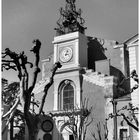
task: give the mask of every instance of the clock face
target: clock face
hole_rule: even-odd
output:
[[[73,55],[73,53],[72,48],[68,47],[66,47],[62,49],[60,53],[60,59],[62,62],[66,62],[70,61]]]

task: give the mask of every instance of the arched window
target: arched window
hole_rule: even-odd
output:
[[[60,106],[60,109],[64,110],[68,110],[73,109],[74,105],[74,89],[73,82],[68,80],[65,80],[63,84],[61,85],[60,94],[60,98],[59,102]]]
[[[72,109],[74,106],[74,90],[72,85],[69,84],[65,86],[63,90],[63,109],[66,110]]]

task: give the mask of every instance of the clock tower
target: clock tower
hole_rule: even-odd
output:
[[[79,108],[80,106],[81,102],[81,96],[82,92],[81,81],[82,77],[81,70],[83,67],[87,67],[87,47],[88,49],[87,42],[87,37],[83,34],[77,31],[78,32],[74,32],[70,33],[55,37],[54,38],[53,45],[54,43],[54,63],[58,61],[62,64],[62,66],[57,72],[55,76],[54,89],[54,110],[59,110],[70,109],[69,103],[69,101],[68,101],[65,106],[63,94],[65,96],[67,93],[64,94],[64,90],[66,86],[71,93],[73,92],[73,95],[67,95],[72,97],[71,101],[74,100],[72,101],[74,102],[70,103],[74,108],[77,104]],[[66,105],[69,108],[65,108]],[[67,96],[66,99],[68,99]]]
[[[81,9],[77,10],[75,4],[75,0],[66,0],[66,4],[65,9],[61,8],[60,9],[60,17],[58,21],[57,22],[57,28],[55,28],[56,32],[56,37],[54,37],[54,42],[53,40],[54,48],[54,63],[58,61],[62,64],[62,67],[57,72],[54,79],[54,110],[69,110],[77,106],[80,107],[81,101],[81,95],[82,89],[81,82],[82,76],[81,72],[81,68],[86,67],[87,67],[87,50],[88,48],[87,43],[87,38],[84,34],[85,28],[83,25],[84,24],[84,20],[81,16]]]

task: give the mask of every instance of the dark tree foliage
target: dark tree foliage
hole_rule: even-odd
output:
[[[10,83],[4,91],[2,91],[2,102],[5,104],[9,105],[13,105],[14,104],[16,99],[19,94],[19,82],[12,82],[14,83]]]

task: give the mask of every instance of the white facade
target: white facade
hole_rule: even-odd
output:
[[[105,53],[101,51],[103,55],[105,54],[107,58],[101,57],[101,59],[92,59],[95,63],[95,70],[91,69],[88,69],[88,61],[90,57],[88,57],[88,49],[87,40],[86,36],[78,32],[67,34],[60,36],[55,37],[53,42],[54,46],[54,54],[50,56],[52,58],[42,61],[43,65],[42,71],[43,71],[42,81],[38,83],[34,91],[35,94],[41,99],[41,93],[43,90],[44,86],[48,83],[49,79],[47,76],[46,72],[50,71],[49,69],[51,65],[58,61],[60,61],[63,67],[57,71],[54,77],[54,83],[46,101],[52,104],[52,110],[44,110],[45,112],[49,112],[53,114],[55,128],[53,131],[53,140],[71,140],[72,134],[71,130],[69,130],[63,120],[67,121],[68,118],[64,115],[63,99],[62,95],[65,86],[70,83],[73,88],[74,92],[73,101],[74,106],[81,107],[81,99],[86,96],[90,101],[90,105],[96,106],[93,112],[94,122],[89,128],[87,135],[87,139],[91,140],[90,134],[90,130],[96,130],[96,125],[99,121],[103,122],[107,118],[109,113],[113,113],[113,106],[111,102],[113,95],[117,94],[116,89],[118,78],[122,76],[118,71],[123,73],[123,75],[127,76],[128,66],[128,60],[126,56],[125,58],[126,49],[130,50],[129,57],[130,57],[129,61],[130,69],[137,68],[137,63],[132,62],[137,60],[134,49],[130,49],[130,45],[124,48],[124,44],[118,45],[117,44],[117,48],[121,48],[117,50],[113,48],[115,41],[104,41],[106,42],[104,47],[109,47]],[[132,134],[130,137],[131,130],[128,125],[123,126],[123,127],[119,124],[122,118],[120,117],[118,120],[118,130],[117,128],[118,136],[118,140],[122,132],[126,133],[128,137],[132,138]],[[109,131],[108,135],[108,139],[112,140],[114,135],[114,126],[113,119],[108,120],[108,127]],[[127,100],[123,98],[123,102],[117,103],[120,108],[128,103],[128,97]],[[94,45],[89,47],[95,48],[95,51],[92,50],[97,57],[101,54],[96,55],[96,49],[100,49],[101,46]],[[112,65],[115,69],[115,76],[110,74]],[[132,101],[136,102],[137,95],[133,94]],[[52,102],[49,101],[50,96],[51,94],[51,99],[53,98]],[[93,44],[98,41],[93,39]],[[41,130],[40,134],[43,132]],[[133,136],[135,135],[133,132]]]
[[[137,74],[139,72],[138,67],[138,46],[139,48],[138,43],[138,36],[139,35],[135,36],[128,41],[126,42],[129,53],[129,64],[130,72],[133,72],[131,71],[136,70]],[[139,106],[139,96],[138,89],[134,91],[131,95],[133,105],[138,106]],[[137,83],[133,80],[131,80],[131,88]]]
[[[139,43],[138,34],[136,34],[136,35],[127,40],[122,44],[121,44],[114,46],[114,48],[119,49],[126,48],[129,54],[129,59],[128,57],[129,61],[128,60],[129,64],[129,68],[126,69],[129,69],[129,73],[127,74],[130,74],[126,77],[128,77],[133,70],[136,70],[137,74],[139,74],[139,61],[138,63],[139,59],[138,57],[139,50],[138,52],[139,48]],[[139,88],[135,90],[131,93],[131,102],[133,105],[134,106],[139,108]],[[131,128],[128,129],[128,127],[126,128],[127,127],[123,128],[119,127],[118,130],[118,134],[120,131],[120,129],[125,130],[127,130],[127,136],[129,131],[129,130],[133,131],[133,140],[137,140],[139,139],[138,132]],[[133,88],[135,84],[137,84],[132,78],[130,81],[130,88]],[[135,112],[138,119],[139,112]],[[118,136],[119,138],[119,135]]]

